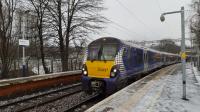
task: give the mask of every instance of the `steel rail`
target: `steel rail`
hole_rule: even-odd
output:
[[[65,97],[67,97],[77,93],[79,93],[83,90],[77,90],[72,92],[71,92],[63,94],[63,95],[58,96],[48,99],[47,99],[43,101],[38,103],[34,103],[34,104],[23,107],[16,110],[14,111],[17,112],[21,112],[26,111],[32,109],[36,107],[39,107],[46,104],[56,101]]]
[[[38,95],[26,98],[21,100],[15,101],[1,105],[0,104],[0,109],[6,108],[6,107],[18,104],[19,103],[25,102],[33,99],[45,96],[51,94],[62,91],[73,88],[74,87],[81,86],[81,83],[77,83],[77,84],[70,85],[63,88],[62,88],[55,90],[49,91]]]
[[[75,109],[83,104],[84,104],[91,101],[92,100],[98,97],[99,96],[98,92],[97,94],[95,94],[86,99],[84,99],[79,103],[74,105],[69,108],[63,109],[63,111],[61,112],[69,112]]]

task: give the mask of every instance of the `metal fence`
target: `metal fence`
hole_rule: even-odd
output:
[[[34,75],[39,74],[45,74],[44,71],[42,64],[42,63],[41,59],[37,59],[33,58],[35,59],[27,59],[26,62],[27,71],[29,72],[28,76],[31,75],[36,74]],[[50,72],[51,73],[62,72],[62,68],[61,59],[46,58],[45,60],[46,64],[46,66]],[[68,70],[71,71],[76,70],[80,70],[82,66],[82,59],[79,59],[71,58],[69,59],[68,60]],[[21,72],[22,66],[22,59],[18,59],[20,60],[14,60],[10,71],[20,71],[15,73],[20,75],[12,76],[14,77],[18,77],[22,76],[20,72]],[[0,63],[0,69],[1,67],[1,61]],[[0,70],[1,72],[1,68]]]

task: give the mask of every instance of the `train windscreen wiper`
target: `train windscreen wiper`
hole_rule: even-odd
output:
[[[93,61],[98,60],[94,58],[90,60],[92,61],[90,62],[95,62]]]
[[[106,62],[107,60],[106,61],[104,53],[102,53],[103,61]]]
[[[104,62],[106,62],[106,59],[103,52],[103,46],[102,44],[98,53],[98,58],[100,61],[102,56]]]

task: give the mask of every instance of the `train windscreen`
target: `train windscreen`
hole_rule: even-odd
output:
[[[114,60],[115,56],[116,56],[117,50],[118,48],[116,44],[104,44],[102,45],[93,45],[89,47],[89,51],[88,60],[93,60],[91,61],[98,60],[103,60],[105,61],[110,60]]]

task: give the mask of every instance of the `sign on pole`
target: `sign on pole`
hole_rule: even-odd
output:
[[[187,57],[186,52],[180,52],[181,59],[186,59]]]
[[[21,39],[19,39],[19,45],[25,46],[29,46],[30,42],[29,44],[29,40]]]

